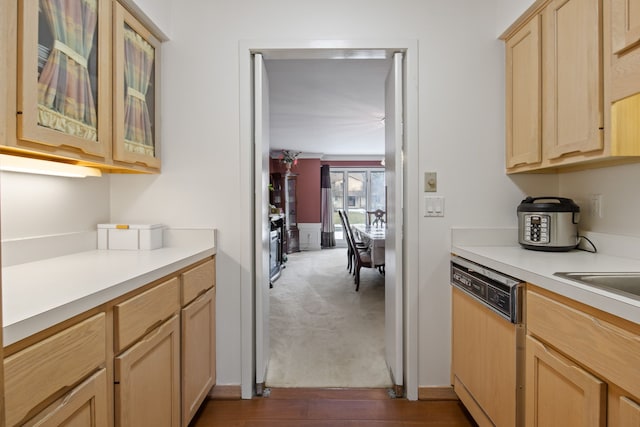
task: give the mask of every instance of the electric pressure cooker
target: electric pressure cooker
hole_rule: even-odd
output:
[[[526,197],[517,208],[519,243],[523,248],[542,251],[567,251],[575,248],[579,244],[578,225],[580,217],[580,207],[570,199],[558,197]]]

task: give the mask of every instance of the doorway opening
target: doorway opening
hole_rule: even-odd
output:
[[[324,242],[325,249],[299,253],[309,248],[308,227],[316,224],[321,231],[321,216],[329,215],[340,236],[344,233],[338,211],[344,209],[354,226],[365,225],[368,211],[385,208],[385,131],[385,81],[393,64],[391,59],[311,60],[265,60],[269,115],[268,120],[268,144],[271,190],[270,201],[284,216],[284,245],[287,249],[287,260],[269,293],[269,317],[265,316],[269,333],[262,343],[269,343],[266,364],[265,387],[390,387],[391,381],[385,362],[385,280],[382,270],[359,269],[362,288],[356,286],[355,265],[348,269],[346,239],[337,239],[341,249],[331,250],[329,242]],[[328,171],[333,208],[318,203],[325,192]],[[313,177],[318,178],[322,168],[325,179],[310,185]],[[384,249],[377,246],[376,252],[384,260]],[[284,162],[293,156],[296,162]],[[267,219],[273,223],[274,214]]]
[[[266,331],[261,322],[264,299],[259,295],[263,289],[262,258],[263,247],[268,254],[268,232],[263,246],[261,239],[262,228],[260,207],[264,196],[258,189],[265,181],[263,155],[253,143],[254,137],[263,130],[251,124],[260,122],[255,117],[254,96],[260,87],[241,84],[241,159],[255,159],[248,163],[243,160],[241,169],[252,172],[254,179],[243,184],[248,190],[244,204],[248,208],[250,223],[255,224],[254,238],[244,243],[257,249],[250,258],[243,258],[243,264],[252,267],[242,271],[242,301],[254,307],[255,311],[243,311],[242,335],[241,339],[243,348],[254,348],[254,353],[243,351],[242,370],[242,398],[250,398],[256,390],[255,386],[266,369],[264,357],[269,347],[259,348],[264,344],[259,337]],[[417,228],[417,216],[407,211],[414,204],[402,195],[417,188],[417,169],[414,160],[408,160],[411,153],[417,154],[417,94],[414,87],[417,80],[417,41],[387,42],[382,41],[374,45],[383,46],[375,51],[390,55],[397,51],[405,52],[407,68],[404,75],[412,89],[405,91],[404,133],[400,136],[405,142],[405,170],[397,169],[397,182],[408,182],[406,186],[400,188],[392,202],[398,209],[399,225],[398,236],[402,237],[402,230],[413,225]],[[326,41],[314,42],[258,43],[251,42],[241,43],[241,80],[251,81],[254,70],[252,60],[254,54],[262,53],[266,56],[283,57],[331,58],[352,56],[360,52],[373,52],[369,45],[344,40],[338,42]],[[404,337],[392,363],[401,365],[399,378],[394,379],[401,384],[406,377],[406,397],[413,400],[417,398],[417,312],[413,306],[407,306],[407,310],[395,312],[392,320],[394,337]],[[417,241],[399,240],[396,247],[404,249],[407,255],[397,262],[397,266],[408,273],[405,277],[411,278],[417,276],[415,259]],[[399,300],[401,309],[403,302],[417,296],[417,285],[405,286],[397,287],[402,293]]]
[[[356,157],[362,154],[359,150],[373,151],[385,161],[385,169],[377,178],[384,176],[390,183],[388,189],[391,202],[387,205],[384,184],[377,193],[377,205],[384,210],[389,226],[378,228],[379,233],[375,238],[365,226],[368,222],[371,173],[366,170],[344,170],[343,201],[351,242],[357,229],[361,241],[366,242],[366,249],[351,250],[354,266],[349,268],[349,276],[335,269],[315,272],[334,275],[326,281],[339,282],[351,279],[356,289],[341,286],[365,301],[364,291],[358,292],[363,278],[361,273],[369,267],[383,276],[379,294],[381,311],[373,315],[381,321],[378,326],[378,343],[363,343],[358,348],[368,347],[377,349],[369,355],[357,353],[360,361],[380,357],[385,375],[400,391],[403,384],[402,337],[402,232],[402,172],[403,74],[404,54],[394,51],[387,59],[311,60],[290,62],[286,60],[266,60],[262,54],[255,54],[255,115],[256,165],[262,165],[274,147],[289,159],[305,151],[307,135],[323,132],[329,136],[319,140],[321,155],[336,155],[331,150],[353,150],[350,155]],[[275,356],[288,359],[303,341],[290,341],[290,351],[275,352],[274,337],[289,336],[288,332],[297,325],[306,324],[299,320],[280,328],[272,328],[271,301],[273,291],[267,292],[260,277],[256,277],[257,289],[260,293],[257,319],[260,371],[256,373],[257,388],[261,389],[282,379],[273,377],[272,360]],[[306,173],[294,174],[289,161],[283,179],[285,246],[293,253],[299,251],[304,201],[300,190]],[[256,217],[256,259],[261,261],[259,271],[264,272],[265,246],[264,237],[272,221],[270,215]],[[304,385],[310,386],[357,387],[375,386],[380,383],[344,383],[345,374],[331,377],[338,383],[308,384],[308,373],[302,369],[298,384],[288,382],[289,386]],[[306,367],[311,371],[326,371],[327,366],[337,368],[346,355],[328,351],[323,363]],[[330,323],[331,317],[317,320],[326,323],[336,337],[353,333],[348,324]],[[308,346],[316,346],[316,352],[325,352],[328,347],[317,340],[307,341]],[[371,77],[368,85],[356,86],[355,79],[363,80],[368,73]],[[298,130],[295,138],[285,138],[288,127]],[[264,169],[257,184],[263,188],[266,184]],[[366,370],[364,363],[350,365],[350,369]],[[308,283],[315,277],[298,277],[298,283]],[[365,134],[366,141],[359,146],[353,143],[360,137]],[[256,200],[256,213],[267,202]],[[332,147],[332,138],[342,140],[338,147]],[[320,78],[317,71],[309,65],[314,64],[324,72]],[[311,323],[307,335],[313,335],[316,325]],[[374,322],[363,324],[363,329],[376,327]],[[352,343],[366,334],[353,335]],[[307,85],[291,83],[306,79]],[[289,366],[296,366],[297,360],[290,360]],[[366,98],[370,93],[376,94],[370,101]],[[314,303],[314,298],[306,298],[305,302]],[[339,94],[333,86],[342,86]],[[319,292],[317,284],[311,292]],[[283,84],[282,75],[288,78]],[[295,72],[287,70],[288,64]],[[332,111],[344,111],[336,115]],[[307,188],[309,194],[315,188]]]

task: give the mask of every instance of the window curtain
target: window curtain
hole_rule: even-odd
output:
[[[124,75],[126,88],[125,103],[125,133],[124,137],[126,149],[131,152],[153,156],[155,155],[151,118],[147,104],[146,97],[153,70],[155,49],[127,25],[124,32],[125,56]]]
[[[45,15],[54,37],[53,47],[39,78],[38,85],[38,124],[89,140],[97,140],[96,128],[97,124],[96,105],[91,88],[91,83],[87,64],[93,46],[97,25],[97,0],[40,0],[41,13]]]
[[[333,221],[333,205],[331,191],[330,165],[323,165],[321,168],[321,231],[321,248],[328,248],[336,246],[335,239],[335,229]]]

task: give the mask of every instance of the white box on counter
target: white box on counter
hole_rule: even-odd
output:
[[[98,240],[98,249],[121,250],[151,250],[163,247],[163,241],[162,237],[164,228],[162,224],[97,224]]]

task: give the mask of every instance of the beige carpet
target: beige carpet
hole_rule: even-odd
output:
[[[346,269],[346,247],[289,254],[286,267],[270,292],[270,326],[271,352],[265,386],[273,387],[390,387],[391,382],[384,358],[384,278],[377,270],[362,268],[360,290],[356,293],[353,278]]]

